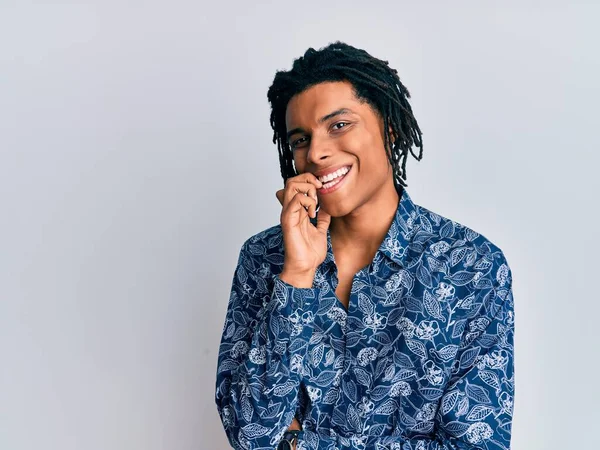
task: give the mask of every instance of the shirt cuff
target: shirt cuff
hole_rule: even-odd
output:
[[[299,309],[303,311],[309,311],[314,309],[319,304],[318,300],[321,289],[313,287],[309,288],[303,288],[294,286],[281,279],[279,275],[274,276],[274,293],[283,307],[289,304],[292,310]]]

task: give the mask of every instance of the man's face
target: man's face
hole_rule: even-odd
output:
[[[387,182],[393,185],[392,170],[384,150],[383,121],[368,103],[359,101],[356,97],[351,83],[346,81],[319,83],[292,97],[288,104],[286,112],[286,125],[288,133],[288,140],[293,153],[295,166],[298,173],[315,172],[331,168],[347,166],[351,169],[345,176],[338,189],[326,194],[318,193],[320,207],[324,208],[332,217],[340,217],[348,214],[375,196]]]

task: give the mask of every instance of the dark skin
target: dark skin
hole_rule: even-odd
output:
[[[385,153],[383,128],[383,120],[369,104],[358,99],[354,93],[350,82],[342,81],[319,83],[296,95],[289,101],[286,112],[286,128],[293,132],[288,139],[294,153],[294,163],[299,175],[310,173],[340,165],[351,165],[352,169],[346,176],[344,183],[334,192],[322,195],[319,191],[321,184],[312,176],[307,179],[314,187],[320,207],[332,216],[329,230],[338,273],[337,297],[347,309],[353,278],[359,270],[371,263],[390,227],[395,215],[399,199],[393,180],[392,168]],[[319,119],[343,108],[350,110],[333,116],[320,123]],[[300,424],[295,418],[288,429],[302,429]],[[284,188],[275,194],[282,205]]]

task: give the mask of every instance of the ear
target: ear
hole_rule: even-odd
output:
[[[388,133],[390,140],[391,144],[393,145],[397,137],[397,136],[393,131],[391,125],[390,125],[388,129]]]

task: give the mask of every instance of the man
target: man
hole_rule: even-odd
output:
[[[283,206],[279,224],[250,237],[242,246],[234,275],[218,360],[215,401],[230,444],[237,449],[499,449],[509,449],[514,396],[513,349],[514,314],[511,271],[501,250],[480,233],[414,203],[406,190],[405,163],[409,150],[418,161],[422,158],[421,133],[408,102],[409,93],[388,63],[344,43],[336,42],[318,51],[311,48],[294,62],[292,70],[277,73],[268,95],[272,108],[271,121],[285,185],[276,195]],[[414,144],[421,150],[418,156],[410,150]]]

